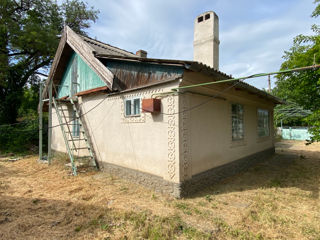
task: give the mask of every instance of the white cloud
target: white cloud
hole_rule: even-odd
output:
[[[94,24],[89,32],[90,36],[96,37],[100,40],[124,49],[134,52],[140,49],[148,50],[148,57],[161,58],[182,59],[191,60],[193,55],[193,20],[199,14],[208,10],[215,10],[220,16],[220,70],[235,76],[241,76],[250,75],[254,73],[276,71],[280,66],[284,50],[288,50],[292,42],[293,37],[301,33],[308,33],[312,22],[310,15],[314,7],[312,1],[286,0],[281,1],[271,0],[267,2],[243,0],[239,1],[233,0],[225,1],[219,0],[215,1],[169,0],[156,1],[140,0],[123,0],[113,1],[91,0],[88,5],[93,5],[101,11],[98,22]],[[266,87],[266,82],[258,79],[249,82],[260,88]]]

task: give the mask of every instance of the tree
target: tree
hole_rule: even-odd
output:
[[[311,110],[314,113],[305,119],[311,127],[310,131],[312,132],[314,137],[312,138],[311,142],[316,141],[320,141],[319,133],[320,129],[320,69],[314,69],[312,70],[282,74],[277,75],[276,87],[272,91],[273,94],[289,102],[293,102],[305,109]],[[311,28],[314,34],[310,36],[300,35],[294,38],[292,46],[289,51],[285,51],[284,57],[284,61],[281,66],[281,70],[283,70],[312,65],[320,63],[320,26],[315,24]],[[315,0],[316,7],[311,16],[317,18],[320,14],[320,0]]]
[[[56,1],[50,0],[1,0],[0,5],[0,124],[7,123],[14,123],[17,118],[18,110],[24,95],[23,90],[28,84],[31,85],[35,75],[46,75],[48,69],[53,59],[59,40],[58,36],[61,32],[65,24],[70,26],[75,32],[85,35],[85,29],[89,28],[91,22],[96,22],[98,11],[87,6],[84,2],[77,0],[67,0],[59,5]]]

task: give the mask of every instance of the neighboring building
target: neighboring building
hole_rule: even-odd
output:
[[[197,61],[168,60],[147,58],[147,53],[141,50],[134,54],[87,37],[77,35],[69,27],[65,28],[53,63],[49,78],[53,81],[54,97],[59,100],[60,107],[65,107],[65,119],[71,119],[77,114],[71,109],[69,101],[71,96],[76,102],[86,134],[91,145],[97,164],[104,170],[177,197],[186,195],[204,185],[215,182],[226,176],[231,175],[258,161],[274,153],[273,107],[281,101],[271,95],[243,82],[232,82],[215,84],[172,91],[172,89],[190,85],[222,80],[232,78],[218,70],[218,18],[214,12],[207,12],[196,18],[195,27],[194,57]],[[66,152],[66,143],[59,127],[53,127],[52,149],[59,152]],[[76,119],[72,124],[65,124],[75,139],[82,139],[82,134]],[[54,108],[52,115],[54,126],[60,125]],[[86,150],[80,150],[77,154],[84,155]],[[48,93],[48,81],[44,95]]]

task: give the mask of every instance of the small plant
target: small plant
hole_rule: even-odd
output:
[[[121,186],[120,189],[120,191],[126,192],[130,189],[129,188],[125,186]]]
[[[156,200],[158,198],[153,192],[151,199],[152,197],[152,200]]]
[[[105,223],[100,223],[100,226],[101,230],[108,231],[111,227],[109,224]]]
[[[82,225],[77,226],[74,230],[76,232],[80,232],[82,228]]]
[[[36,204],[40,202],[40,200],[38,199],[33,199],[32,202],[34,204]]]
[[[175,207],[183,211],[183,213],[187,214],[188,215],[192,215],[192,212],[189,205],[186,203],[181,202],[177,202],[175,205]]]
[[[205,198],[209,203],[210,201],[211,203],[212,199],[211,195],[206,195]]]

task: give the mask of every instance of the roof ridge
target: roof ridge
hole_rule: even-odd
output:
[[[107,43],[105,43],[99,40],[95,39],[92,38],[87,36],[79,35],[80,36],[85,40],[87,40],[95,42],[101,46],[102,48],[106,48],[108,47],[115,48],[111,50],[114,50],[116,53],[118,49],[120,53],[124,53],[123,52],[131,54],[135,56],[136,56],[135,54],[131,52],[126,50],[112,45]]]

